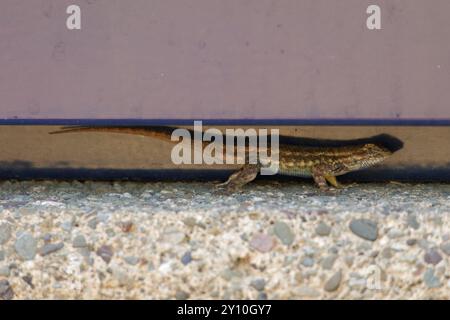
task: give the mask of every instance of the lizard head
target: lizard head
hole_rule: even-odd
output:
[[[335,168],[339,175],[353,171],[370,167],[383,161],[387,158],[392,155],[392,152],[385,148],[381,146],[371,143],[366,144],[357,146],[350,148],[350,155],[346,158],[345,162],[338,165],[338,168]]]
[[[392,155],[393,153],[389,150],[381,146],[372,143],[368,143],[363,145],[357,154],[359,154],[359,155],[361,159],[362,165],[364,168],[372,166],[383,161]]]

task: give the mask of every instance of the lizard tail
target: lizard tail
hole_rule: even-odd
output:
[[[95,126],[91,127],[85,126],[70,126],[68,127],[64,127],[57,131],[49,132],[49,134],[63,134],[68,133],[91,132],[102,132],[128,134],[144,136],[156,138],[164,141],[175,142],[171,140],[172,132],[177,128],[165,127],[142,127],[138,126],[132,127],[123,127],[119,126],[113,127],[114,126],[109,127]]]

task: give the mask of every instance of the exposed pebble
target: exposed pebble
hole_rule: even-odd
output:
[[[331,232],[331,227],[325,223],[324,222],[320,222],[317,226],[315,230],[316,234],[320,236],[328,236]]]
[[[426,270],[423,276],[423,279],[425,283],[428,288],[437,288],[441,286],[441,284],[439,278],[435,276],[434,270],[430,268]]]
[[[61,224],[61,228],[65,231],[70,232],[73,228],[73,222],[71,221],[66,221]]]
[[[197,220],[195,218],[191,217],[188,217],[184,219],[183,222],[185,225],[192,228],[196,226],[197,224]]]
[[[266,281],[264,279],[260,278],[252,280],[250,284],[255,290],[259,291],[263,291],[265,289]]]
[[[314,260],[313,258],[306,256],[308,257],[304,257],[301,261],[301,264],[306,267],[311,267],[313,266],[315,261]]]
[[[52,237],[52,235],[48,233],[46,234],[43,236],[42,235],[42,240],[47,243],[51,241]]]
[[[371,258],[375,258],[378,257],[378,256],[380,252],[377,250],[372,251],[369,255]]]
[[[331,254],[324,258],[321,263],[322,268],[326,270],[330,270],[332,269],[335,262],[338,257],[336,254]]]
[[[389,230],[389,233],[388,231],[387,236],[391,239],[396,239],[401,237],[404,236],[404,232],[398,229],[394,229],[396,228]]]
[[[15,245],[15,249],[18,255],[24,260],[32,260],[35,258],[37,249],[37,243],[36,239],[28,232],[24,232],[20,234],[16,240]]]
[[[27,283],[33,290],[35,287],[32,281],[33,281],[33,280],[32,276],[28,274],[28,275],[23,276],[22,279],[25,283]]]
[[[88,221],[87,225],[92,229],[95,230],[97,228],[98,222],[97,218],[92,218],[92,219]]]
[[[313,255],[317,252],[312,248],[307,246],[308,247],[304,247],[303,250],[305,255],[310,257],[315,256]]]
[[[334,254],[338,254],[339,250],[337,247],[334,246],[332,247],[328,250],[329,253]]]
[[[386,259],[391,259],[393,256],[393,250],[389,247],[382,249],[382,257]]]
[[[190,251],[188,251],[184,253],[181,259],[182,264],[185,265],[189,264],[192,260],[192,256]]]
[[[275,234],[280,240],[283,244],[288,246],[292,244],[294,240],[294,235],[291,229],[286,223],[279,221],[275,223],[274,228],[274,232]]]
[[[14,297],[14,292],[11,286],[10,285],[9,281],[5,280],[0,280],[0,299],[3,300],[12,300]]]
[[[254,235],[250,242],[250,247],[254,249],[263,253],[264,253],[268,252],[272,250],[275,244],[273,239],[271,236],[264,234],[259,233],[259,234]]]
[[[331,276],[325,284],[324,289],[325,291],[330,292],[336,291],[339,287],[341,282],[342,277],[342,273],[341,271],[337,271],[332,277]]]
[[[407,223],[411,228],[415,230],[419,229],[420,225],[418,221],[416,216],[412,214],[409,214],[407,218]]]
[[[356,235],[362,238],[370,241],[374,241],[377,239],[378,235],[378,227],[376,222],[368,219],[355,219],[351,221],[350,226],[351,231]]]
[[[346,262],[347,267],[352,267],[352,266],[354,262],[354,257],[352,256],[345,256],[344,258],[345,264]]]
[[[79,254],[84,257],[88,259],[90,258],[91,252],[90,248],[86,247],[81,247],[83,248],[77,248]]]
[[[308,286],[301,286],[295,290],[295,293],[301,298],[317,298],[319,295],[320,297],[320,292],[315,289]]]
[[[121,286],[129,287],[130,286],[133,284],[133,280],[130,274],[125,270],[119,267],[114,267],[112,270],[113,277],[116,279]]]
[[[83,248],[88,246],[85,237],[82,235],[78,235],[73,239],[72,244],[74,248]]]
[[[1,224],[0,225],[0,245],[2,245],[6,243],[11,237],[11,232],[12,234],[11,227],[8,223],[3,223]]]
[[[445,253],[445,254],[450,256],[450,242],[445,242],[447,243],[442,243],[440,246],[440,250]]]
[[[105,263],[109,264],[113,256],[113,249],[111,246],[107,245],[103,245],[96,251],[97,255],[101,257]]]
[[[227,281],[229,281],[234,278],[241,278],[242,276],[242,275],[239,271],[227,268],[221,274],[222,278],[226,280]]]
[[[267,293],[263,292],[259,292],[257,298],[257,300],[267,300],[268,298],[268,297]]]
[[[0,250],[0,262],[5,260],[5,252],[2,250]]]
[[[436,250],[432,249],[425,253],[424,258],[425,262],[429,264],[436,265],[440,262],[442,261],[442,256]]]
[[[421,249],[427,250],[429,249],[431,245],[429,241],[425,239],[419,239],[417,243]]]
[[[10,275],[10,267],[7,265],[5,265],[1,266],[0,264],[0,277],[9,277]]]
[[[175,245],[180,243],[184,241],[185,239],[185,235],[184,233],[177,230],[169,229],[164,232],[162,236],[162,241],[165,242]]]
[[[189,293],[186,292],[182,290],[180,290],[176,292],[175,298],[178,300],[185,300],[189,299],[190,296]]]
[[[124,258],[125,262],[130,265],[134,266],[138,264],[140,260],[140,258],[133,256],[127,256],[125,257]]]
[[[45,244],[40,250],[40,252],[41,256],[45,256],[52,253],[56,252],[60,250],[64,247],[64,243],[57,243],[53,244],[53,243],[51,244]]]

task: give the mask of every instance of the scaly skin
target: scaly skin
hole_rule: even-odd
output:
[[[279,169],[278,174],[283,175],[305,177],[312,177],[321,190],[328,190],[327,182],[335,188],[339,188],[340,184],[337,182],[336,177],[349,172],[355,171],[369,167],[381,162],[393,154],[392,152],[383,147],[373,144],[366,144],[353,146],[331,147],[310,147],[280,144],[279,149]],[[171,132],[175,129],[168,127],[66,127],[61,130],[49,133],[52,134],[58,134],[74,132],[112,132],[139,135],[152,137],[163,140],[171,141]],[[236,172],[232,174],[226,182],[218,186],[224,186],[229,190],[235,190],[254,180],[260,171],[261,166],[254,164],[244,164],[242,168]]]
[[[365,144],[364,145],[337,147],[332,148],[316,147],[287,146],[285,145],[280,146],[280,174],[285,175],[307,177],[312,177],[318,186],[324,190],[327,186],[327,181],[333,186],[337,188],[339,187],[336,177],[350,172],[355,171],[369,167],[381,162],[390,156],[392,152],[380,146],[373,144]]]

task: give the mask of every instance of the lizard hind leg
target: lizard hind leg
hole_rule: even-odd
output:
[[[239,171],[233,173],[226,182],[216,185],[216,187],[226,187],[228,191],[235,191],[253,180],[257,177],[260,167],[257,165],[246,164],[248,165],[244,165]]]

